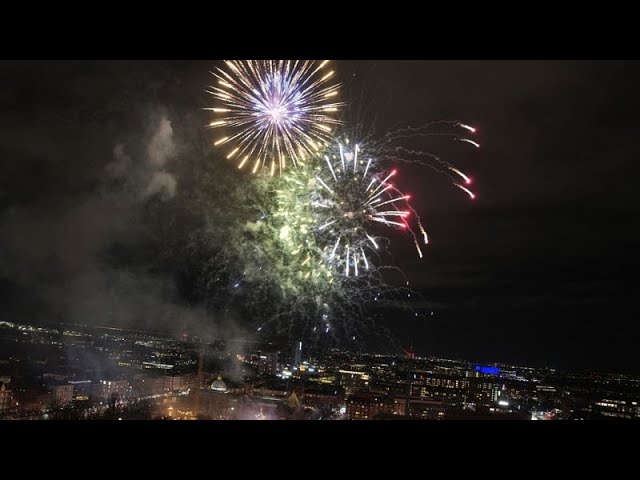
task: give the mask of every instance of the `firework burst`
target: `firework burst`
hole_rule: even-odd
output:
[[[366,145],[354,144],[349,145],[349,139],[338,142],[323,153],[324,167],[314,179],[318,186],[315,197],[312,201],[316,218],[316,234],[324,245],[322,257],[325,263],[346,277],[358,277],[372,270],[371,255],[376,256],[379,245],[374,232],[374,226],[383,226],[407,231],[411,233],[418,253],[422,257],[420,246],[411,224],[424,231],[418,216],[409,204],[410,196],[404,194],[389,181],[397,174],[397,170],[385,171],[381,166],[373,151],[368,151]]]
[[[286,169],[291,164],[297,167],[326,144],[339,121],[334,116],[342,104],[336,101],[339,85],[331,82],[334,72],[328,68],[328,61],[294,60],[225,61],[226,68],[212,72],[218,82],[207,90],[219,103],[214,108],[207,108],[215,113],[216,117],[208,126],[222,132],[214,142],[215,146],[226,148],[226,158],[238,161],[238,168],[250,167],[253,173],[265,171],[273,175]]]

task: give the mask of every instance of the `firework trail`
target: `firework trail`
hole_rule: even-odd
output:
[[[225,62],[225,68],[218,68],[213,74],[218,82],[207,90],[217,101],[216,107],[206,109],[215,112],[216,118],[208,125],[222,132],[214,142],[215,146],[226,148],[226,159],[237,159],[239,169],[249,165],[253,173],[264,171],[272,174],[284,171],[289,164],[300,165],[327,143],[339,122],[334,116],[342,104],[336,101],[339,85],[331,82],[334,72],[329,68],[328,61],[296,60],[234,60]]]
[[[460,136],[456,129],[463,129],[473,133],[477,132],[474,127],[459,122],[443,121],[437,121],[417,128],[409,127],[395,130],[385,135],[379,149],[382,156],[391,161],[406,163],[413,163],[425,166],[448,177],[453,185],[467,193],[471,199],[476,199],[475,194],[466,188],[474,182],[470,176],[452,164],[442,159],[437,155],[431,152],[406,148],[402,143],[409,139],[421,137],[439,137],[469,144],[479,148],[480,144],[473,140]],[[466,187],[459,184],[461,179]]]

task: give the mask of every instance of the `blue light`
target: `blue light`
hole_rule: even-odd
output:
[[[483,366],[477,365],[474,370],[484,374],[493,375],[497,375],[500,373],[500,369],[497,367],[487,366]]]

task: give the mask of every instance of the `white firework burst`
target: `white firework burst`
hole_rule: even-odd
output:
[[[374,224],[411,231],[418,254],[422,257],[422,252],[416,237],[409,223],[409,217],[413,215],[421,231],[424,231],[419,218],[409,203],[410,196],[404,194],[389,181],[398,171],[382,172],[375,159],[366,155],[357,144],[350,148],[345,141],[345,145],[338,143],[335,149],[328,148],[324,156],[324,167],[315,178],[318,185],[317,193],[312,203],[316,213],[316,234],[322,238],[325,245],[323,256],[324,261],[346,277],[359,275],[370,270],[373,266],[366,252],[378,250],[379,246],[374,233],[369,230]],[[423,241],[427,243],[426,233]]]
[[[334,72],[327,67],[328,61],[300,60],[227,60],[224,67],[212,73],[218,82],[207,90],[218,102],[215,107],[207,108],[218,115],[208,126],[221,130],[221,135],[214,141],[214,145],[227,148],[227,159],[236,159],[240,169],[247,165],[252,166],[252,172],[266,171],[273,175],[276,171],[281,172],[291,163],[295,166],[303,162],[326,145],[336,125],[340,123],[334,116],[342,104],[336,101],[339,85],[331,82]]]

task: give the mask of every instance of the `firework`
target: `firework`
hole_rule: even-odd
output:
[[[201,262],[204,288],[211,291],[211,301],[242,313],[243,317],[256,319],[255,331],[263,336],[293,332],[306,338],[351,338],[369,330],[375,314],[367,311],[369,304],[382,305],[406,297],[406,293],[388,285],[382,280],[382,272],[386,271],[378,254],[386,251],[387,241],[371,232],[370,246],[376,245],[380,250],[359,252],[355,267],[350,252],[350,270],[357,268],[358,278],[351,271],[349,277],[344,276],[344,264],[327,261],[327,251],[335,245],[332,224],[319,231],[323,223],[330,222],[325,208],[318,205],[326,192],[316,178],[328,173],[326,164],[308,162],[299,168],[288,170],[277,177],[255,176],[235,182],[224,176],[233,173],[227,168],[220,169],[207,164],[210,174],[198,176],[193,206],[204,213],[206,220],[205,234],[184,243],[205,242],[195,250],[212,251],[211,259]],[[340,244],[336,250],[336,258],[346,253]],[[379,172],[375,163],[371,162],[369,172]],[[228,206],[224,209],[218,208],[221,201]],[[378,224],[384,229],[385,225],[371,222],[372,229]],[[358,168],[356,173],[361,176],[365,170]]]
[[[391,166],[405,162],[425,165],[447,176],[455,187],[473,199],[472,178],[463,170],[429,152],[411,149],[421,137],[440,136],[478,147],[478,143],[470,139],[477,131],[473,126],[458,122],[436,122],[417,128],[398,129],[376,138],[362,134],[360,124],[347,133],[356,143],[337,135],[338,89],[327,61],[229,61],[214,73],[217,82],[208,91],[217,101],[212,107],[215,117],[209,126],[215,129],[214,145],[241,169],[279,176],[273,179],[260,175],[241,182],[224,199],[225,205],[234,205],[223,215],[230,220],[229,228],[220,228],[220,219],[212,219],[206,230],[225,233],[216,243],[215,257],[205,263],[207,286],[220,292],[222,302],[240,309],[246,317],[259,320],[256,331],[263,335],[268,331],[306,332],[311,335],[355,337],[356,329],[371,319],[370,304],[375,312],[381,304],[404,308],[407,298],[415,298],[403,273],[384,259],[391,244],[384,230],[404,232],[421,258],[429,238],[418,214],[410,203],[411,198],[394,185],[399,171]],[[399,272],[403,285],[398,288],[394,272]],[[205,201],[197,206],[210,212]],[[220,184],[216,171],[215,186]]]
[[[333,72],[328,65],[328,61],[296,60],[274,60],[246,61],[225,61],[226,68],[212,72],[218,82],[206,91],[215,97],[217,106],[207,109],[215,112],[216,118],[208,125],[221,132],[215,140],[214,145],[226,149],[226,158],[237,160],[239,168],[250,167],[252,172],[265,171],[271,174],[284,171],[289,165],[299,166],[326,144],[339,121],[334,116],[342,104],[336,101],[339,85],[332,82]]]
[[[471,177],[450,163],[442,159],[437,155],[427,151],[409,149],[403,144],[409,139],[414,139],[420,137],[435,137],[448,138],[452,140],[469,144],[479,149],[480,144],[473,140],[461,136],[453,129],[461,128],[473,133],[477,132],[474,127],[459,122],[439,121],[416,128],[407,127],[386,134],[380,148],[381,155],[389,161],[419,164],[430,168],[448,177],[454,186],[465,192],[473,200],[477,196],[468,188],[473,182]],[[458,183],[461,179],[465,185]]]
[[[422,257],[422,251],[410,225],[411,220],[422,229],[419,217],[409,205],[410,196],[404,194],[389,181],[397,174],[397,170],[385,171],[381,166],[373,151],[357,143],[349,147],[349,140],[345,139],[326,149],[323,155],[324,163],[314,180],[318,186],[311,198],[311,204],[314,208],[315,226],[315,233],[322,248],[322,263],[330,266],[332,271],[340,273],[345,277],[357,277],[368,274],[375,266],[371,261],[372,257],[376,257],[380,242],[376,240],[375,227],[380,226],[408,231],[412,234],[418,253]]]
[[[276,230],[280,243],[279,250],[291,258],[286,264],[293,267],[298,277],[296,288],[308,281],[318,285],[324,282],[340,285],[351,279],[376,276],[381,265],[380,256],[381,245],[387,246],[390,242],[381,235],[384,229],[393,229],[405,232],[411,240],[419,257],[423,258],[423,247],[429,244],[429,238],[418,213],[410,204],[411,196],[405,194],[391,182],[399,171],[385,169],[390,163],[407,162],[418,163],[428,166],[450,178],[453,185],[466,193],[473,200],[476,195],[467,188],[472,182],[472,178],[451,164],[428,152],[410,150],[402,146],[396,146],[398,139],[434,135],[450,136],[455,140],[462,140],[454,133],[433,132],[424,128],[418,129],[404,129],[387,135],[380,141],[365,137],[362,142],[352,143],[345,137],[330,144],[315,155],[315,162],[310,162],[302,168],[289,171],[280,178],[276,192],[276,201],[272,216],[280,222]],[[474,132],[475,128],[455,122],[455,126]]]

